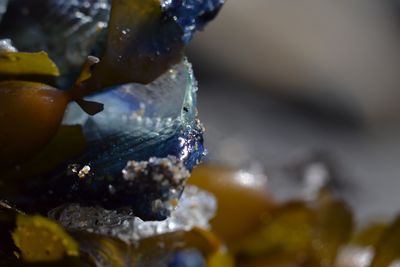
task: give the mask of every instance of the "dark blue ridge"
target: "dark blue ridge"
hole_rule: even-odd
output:
[[[162,140],[157,140],[150,145],[138,150],[121,150],[121,139],[123,149],[138,140],[128,134],[114,135],[90,143],[86,154],[78,160],[72,160],[68,163],[91,161],[87,163],[93,171],[93,176],[81,179],[75,175],[67,173],[67,164],[58,172],[51,174],[47,180],[32,179],[21,187],[24,197],[5,197],[19,207],[28,211],[34,208],[36,212],[41,210],[44,214],[54,208],[65,203],[78,203],[83,206],[96,205],[109,209],[116,209],[128,207],[134,211],[135,215],[145,220],[163,220],[169,216],[169,211],[163,208],[153,212],[151,205],[153,201],[162,197],[166,201],[175,197],[165,188],[160,186],[151,179],[143,179],[134,183],[124,180],[122,176],[122,170],[129,160],[142,161],[147,161],[150,157],[163,158],[170,156],[176,157],[189,171],[204,157],[203,134],[201,129],[191,128],[185,130],[181,129]],[[176,190],[179,194],[183,188],[177,187]],[[32,199],[36,203],[32,208]]]
[[[203,29],[209,21],[213,20],[223,5],[226,0],[163,0],[162,7],[167,17],[173,18],[182,29],[184,33],[182,37],[182,41],[186,44],[190,42],[195,32]]]

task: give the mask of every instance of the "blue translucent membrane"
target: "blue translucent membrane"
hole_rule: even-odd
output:
[[[0,39],[10,39],[17,50],[27,52],[46,51],[59,67],[61,75],[57,80],[57,86],[63,89],[69,88],[77,77],[88,55],[101,56],[104,51],[112,0],[8,0],[8,6],[7,1],[3,0],[0,3]],[[171,18],[179,25],[182,30],[181,40],[186,44],[192,39],[195,32],[203,29],[205,25],[217,15],[225,0],[161,0],[160,4],[165,16]],[[157,45],[149,49],[161,50]],[[7,12],[3,16],[1,15],[7,8]]]
[[[163,220],[169,216],[174,204],[180,197],[193,166],[199,163],[204,156],[203,137],[203,129],[197,118],[196,105],[196,97],[197,85],[192,72],[191,66],[186,60],[172,68],[152,83],[147,85],[128,84],[90,98],[104,103],[104,111],[92,117],[83,112],[76,104],[71,104],[68,108],[63,124],[80,126],[87,142],[83,151],[75,158],[68,158],[58,166],[54,166],[52,171],[31,176],[15,185],[18,189],[18,195],[5,190],[2,197],[27,212],[40,212],[45,213],[61,205],[76,203],[82,206],[97,206],[111,210],[128,209],[136,216],[144,220]],[[66,138],[64,142],[70,142]]]
[[[86,150],[76,162],[85,165],[90,164],[98,177],[119,175],[128,160],[147,160],[151,157],[164,157],[171,155],[176,157],[183,161],[187,169],[191,170],[201,159],[204,153],[202,138],[203,129],[197,118],[196,101],[197,83],[193,75],[191,65],[185,60],[182,64],[176,65],[155,81],[147,85],[131,84],[121,86],[113,90],[89,98],[104,104],[104,111],[92,117],[85,114],[76,105],[71,105],[64,120],[64,124],[81,124],[88,144]]]
[[[80,156],[67,161],[40,184],[34,184],[26,190],[28,199],[43,200],[49,209],[68,203],[77,203],[83,205],[97,205],[108,209],[129,208],[137,216],[145,220],[163,220],[169,216],[171,209],[171,200],[178,200],[193,166],[199,163],[204,156],[203,137],[203,129],[197,118],[196,103],[197,84],[192,72],[191,66],[186,60],[172,68],[151,84],[145,85],[129,84],[92,97],[91,100],[100,101],[105,105],[104,111],[92,117],[87,115],[78,106],[70,105],[63,123],[67,125],[81,125],[87,142],[86,148]]]
[[[197,118],[196,101],[197,83],[193,76],[191,65],[186,60],[173,67],[163,75],[148,85],[127,84],[91,97],[92,100],[104,103],[105,110],[93,117],[86,115],[80,108],[73,104],[69,107],[64,121],[65,125],[81,124],[87,144],[85,150],[76,158],[69,160],[49,174],[42,174],[39,180],[34,177],[22,185],[24,194],[10,197],[10,201],[32,210],[37,211],[39,207],[53,208],[58,205],[72,202],[84,205],[96,205],[112,209],[128,207],[145,219],[164,219],[168,214],[169,210],[155,201],[160,200],[164,203],[181,195],[184,183],[172,186],[146,184],[146,175],[141,175],[140,180],[142,184],[124,179],[122,171],[129,161],[143,162],[152,174],[162,176],[166,179],[174,179],[174,170],[183,168],[188,172],[201,161],[205,153],[203,145],[203,127]],[[34,0],[10,0],[0,24],[0,38],[9,38],[19,51],[46,51],[60,68],[62,74],[58,83],[63,88],[67,88],[78,74],[88,55],[100,55],[104,43],[110,9],[111,0]],[[183,39],[188,42],[196,30],[200,29],[219,11],[222,1],[171,1],[162,5],[166,16],[172,16],[184,31]]]
[[[111,0],[8,0],[7,12],[2,17],[0,28],[0,39],[11,39],[12,43],[18,51],[29,52],[46,51],[59,68],[61,75],[57,80],[57,86],[65,89],[70,86],[78,75],[88,55],[98,55],[102,50],[102,44],[105,39],[111,6],[110,4]],[[1,9],[7,7],[0,2],[0,19],[1,17]]]

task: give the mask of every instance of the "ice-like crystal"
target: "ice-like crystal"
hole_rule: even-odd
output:
[[[9,39],[0,39],[0,52],[17,52],[17,50],[12,44],[11,40]]]
[[[182,29],[184,33],[182,38],[183,42],[188,43],[192,39],[195,32],[203,29],[206,24],[216,16],[221,8],[225,1],[226,0],[161,0],[162,6],[167,15],[175,20]]]
[[[194,186],[187,186],[184,191],[181,199],[176,209],[172,212],[170,217],[163,221],[144,221],[139,218],[134,216],[132,210],[109,210],[99,207],[83,207],[78,204],[72,204],[54,209],[49,213],[49,217],[55,219],[68,229],[82,230],[101,234],[110,235],[129,242],[135,242],[144,238],[182,230],[188,231],[195,227],[209,229],[209,222],[213,217],[216,211],[217,205],[216,200],[213,195]]]
[[[65,182],[52,190],[51,195],[48,195],[48,199],[53,201],[53,208],[58,203],[79,203],[85,205],[101,205],[102,207],[110,209],[127,208],[132,210],[136,216],[146,220],[163,220],[169,216],[171,211],[178,201],[183,190],[187,179],[190,175],[189,171],[184,167],[183,162],[173,156],[169,156],[165,158],[158,158],[152,157],[145,161],[129,161],[124,168],[120,171],[121,175],[117,177],[98,177],[91,173],[91,168],[87,165],[82,168],[75,166],[72,167],[72,172],[78,177],[69,177],[70,185],[65,186]]]

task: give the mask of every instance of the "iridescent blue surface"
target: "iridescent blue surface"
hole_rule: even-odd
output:
[[[81,125],[87,142],[85,150],[76,158],[69,159],[52,173],[46,175],[47,179],[31,178],[27,184],[21,184],[23,196],[6,198],[26,210],[32,210],[32,199],[35,199],[35,209],[40,206],[45,211],[66,203],[78,203],[82,205],[97,205],[108,209],[129,208],[139,217],[145,220],[162,220],[169,216],[171,200],[179,198],[190,170],[201,161],[204,155],[203,138],[203,127],[197,118],[196,101],[197,84],[192,72],[191,65],[185,60],[148,85],[129,84],[118,87],[113,90],[96,95],[89,99],[104,103],[104,111],[94,116],[87,115],[75,104],[71,104],[63,121],[64,125]],[[132,167],[127,167],[129,161]],[[129,178],[132,173],[134,179]]]
[[[73,84],[89,54],[99,56],[106,67],[99,77],[106,77],[107,83],[101,84],[99,91],[106,88],[111,90],[86,98],[104,104],[104,110],[93,117],[86,114],[75,104],[69,105],[63,125],[78,129],[79,137],[82,129],[85,140],[77,153],[67,156],[54,150],[52,155],[61,156],[60,160],[47,165],[47,159],[39,160],[39,164],[20,166],[6,175],[18,177],[20,172],[25,175],[20,181],[10,180],[16,191],[5,189],[1,192],[5,198],[28,211],[48,210],[62,204],[74,202],[84,205],[99,205],[106,208],[115,209],[129,207],[145,219],[162,219],[168,216],[168,211],[162,208],[156,200],[164,202],[178,198],[184,186],[160,187],[152,182],[146,183],[146,175],[141,175],[141,183],[125,180],[123,171],[129,161],[149,163],[153,159],[150,168],[156,169],[152,178],[162,176],[166,178],[173,176],[170,171],[182,168],[190,172],[201,160],[206,152],[203,146],[203,127],[197,118],[196,99],[197,83],[193,76],[191,65],[186,60],[175,66],[171,66],[183,58],[183,43],[189,42],[195,32],[202,29],[218,12],[224,0],[169,0],[158,2],[148,2],[158,15],[154,22],[144,18],[144,25],[122,20],[115,25],[138,26],[140,31],[130,31],[136,34],[135,38],[130,38],[127,29],[116,30],[124,36],[122,46],[109,45],[104,53],[106,37],[116,32],[108,30],[110,11],[121,10],[120,1],[102,0],[36,0],[10,0],[7,11],[2,17],[0,24],[0,38],[9,38],[19,51],[46,51],[59,67],[62,74],[55,83],[60,89],[67,89]],[[121,60],[110,60],[113,64],[107,65],[108,56],[100,56],[110,50],[119,58],[123,56],[129,61],[138,60],[140,64],[122,64]],[[172,166],[166,168],[162,160],[172,158]],[[140,79],[132,79],[132,73],[139,73]],[[4,0],[0,8],[0,16],[5,9]],[[69,138],[64,136],[62,143],[69,143]],[[149,83],[145,84],[134,84],[130,82]],[[97,76],[93,68],[92,77]],[[157,209],[151,207],[156,202]],[[131,19],[131,12],[126,17]],[[161,7],[164,13],[159,13]],[[149,35],[147,25],[151,30]],[[114,76],[109,73],[115,71]],[[39,169],[44,166],[49,168]]]
[[[186,44],[192,39],[195,32],[203,29],[206,24],[216,16],[221,8],[225,1],[226,0],[161,0],[162,6],[164,11],[166,12],[167,16],[172,17],[180,26],[184,32],[182,39]]]
[[[95,55],[100,44],[99,40],[105,37],[111,7],[110,4],[111,0],[33,0],[9,0],[7,11],[3,16],[0,25],[0,39],[5,38],[11,39],[13,44],[19,51],[28,52],[46,51],[55,62],[60,69],[61,75],[57,80],[57,86],[64,89],[69,88],[74,80],[79,74],[80,70],[88,55]],[[3,3],[0,3],[0,15],[3,8]]]
[[[56,80],[56,87],[68,90],[79,75],[82,66],[86,60],[87,56],[92,55],[101,58],[104,54],[107,36],[111,32],[108,27],[112,1],[108,0],[21,0],[9,0],[8,9],[1,20],[2,14],[5,10],[7,1],[2,0],[0,4],[0,39],[11,39],[16,49],[26,52],[46,51],[59,67],[61,74]],[[205,25],[217,15],[225,0],[160,0],[160,4],[164,13],[161,19],[162,23],[152,30],[156,36],[148,37],[148,31],[141,32],[133,29],[134,35],[125,30],[121,32],[121,40],[132,46],[120,55],[127,55],[126,58],[132,58],[128,51],[142,55],[137,60],[150,57],[153,64],[161,64],[160,60],[173,54],[181,52],[183,45],[189,43],[196,31],[202,30]],[[126,66],[123,62],[125,57],[121,57],[118,66]],[[134,41],[130,43],[128,39],[134,36]],[[169,22],[174,25],[168,27]],[[122,67],[123,71],[130,72]],[[140,73],[137,69],[134,73]]]
[[[202,133],[203,129],[197,118],[196,100],[197,84],[192,72],[191,65],[185,60],[180,64],[176,65],[155,81],[147,85],[131,84],[124,85],[114,89],[89,98],[91,100],[104,103],[104,111],[92,117],[85,114],[78,108],[71,105],[63,124],[81,124],[87,141],[87,148],[81,156],[72,163],[78,163],[82,165],[90,165],[97,177],[114,176],[119,175],[128,160],[147,160],[151,157],[165,157],[171,154],[183,161],[187,169],[191,170],[202,158],[204,153]]]

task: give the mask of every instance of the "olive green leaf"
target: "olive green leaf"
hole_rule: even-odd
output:
[[[0,79],[4,80],[5,79],[19,79],[22,77],[45,76],[53,76],[51,77],[59,76],[60,74],[59,70],[54,62],[48,57],[47,53],[43,52],[32,53],[24,52],[0,52]]]

